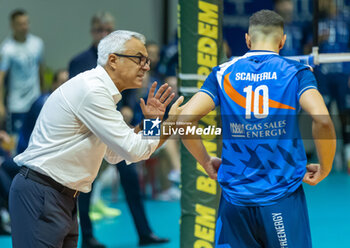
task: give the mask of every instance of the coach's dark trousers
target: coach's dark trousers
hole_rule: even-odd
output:
[[[136,168],[136,164],[126,165],[125,160],[116,165],[120,175],[121,184],[124,190],[126,199],[131,213],[133,218],[134,223],[139,236],[139,238],[144,237],[148,237],[152,232],[146,217],[144,206],[142,201],[140,185],[138,179]],[[91,221],[88,214],[90,205],[91,192],[87,193],[81,193],[79,196],[79,204],[81,231],[82,231],[83,239],[87,239],[93,236],[93,230]]]
[[[16,175],[10,189],[9,205],[10,211],[13,248],[43,248],[64,247],[66,248],[77,247],[78,235],[77,208],[76,199],[70,195],[64,194],[49,186],[44,185],[24,176],[21,173]]]

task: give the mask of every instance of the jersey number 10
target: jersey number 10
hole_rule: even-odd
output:
[[[253,93],[252,87],[251,85],[246,87],[242,90],[246,93],[246,105],[245,110],[246,108],[245,116],[246,114],[246,119],[251,119],[251,112],[253,112],[255,117],[260,119],[265,118],[268,116],[269,112],[269,100],[268,87],[265,85],[261,85],[257,87],[256,88]],[[262,95],[260,95],[260,92],[262,92]],[[253,102],[253,107],[252,105]]]

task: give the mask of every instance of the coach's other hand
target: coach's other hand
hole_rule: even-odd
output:
[[[183,102],[184,101],[184,97],[182,96],[181,95],[171,107],[168,114],[169,117],[168,117],[167,121],[176,121],[178,117],[182,111],[186,104],[180,107],[180,106]]]

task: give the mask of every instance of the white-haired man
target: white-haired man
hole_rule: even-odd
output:
[[[168,239],[159,237],[155,235],[148,220],[143,203],[141,195],[141,190],[136,169],[136,163],[125,166],[125,160],[115,166],[119,174],[121,185],[124,190],[125,196],[139,239],[139,245],[148,245],[154,243],[164,243],[169,241]],[[115,30],[115,21],[113,16],[108,11],[99,11],[91,18],[91,28],[90,32],[92,40],[92,45],[86,50],[80,53],[71,60],[69,64],[69,77],[71,78],[82,72],[95,68],[97,65],[97,47],[100,41],[106,36]],[[93,224],[89,214],[90,208],[93,203],[91,201],[94,185],[98,179],[93,182],[91,192],[80,194],[78,200],[79,220],[82,239],[82,248],[105,248],[105,246],[94,237]],[[137,104],[134,90],[129,90],[123,93],[123,98],[118,104],[123,106],[118,108],[122,115],[126,109],[133,113],[130,107]],[[116,211],[105,206],[102,201],[98,201],[98,207],[101,213],[116,213]],[[153,63],[150,52],[146,43],[147,54],[151,60],[151,68]]]
[[[126,89],[141,87],[145,72],[150,69],[143,35],[128,31],[115,31],[101,40],[98,46],[98,67],[80,74],[70,80],[53,92],[43,107],[32,134],[28,148],[22,153],[15,157],[15,162],[22,167],[19,174],[14,179],[10,192],[10,209],[13,247],[76,247],[78,238],[78,226],[76,212],[76,198],[80,191],[88,192],[97,174],[103,158],[112,164],[124,160],[134,162],[146,159],[163,143],[165,139],[143,139],[139,127],[132,129],[124,122],[121,113],[116,110],[116,104],[121,98],[121,92]],[[141,108],[146,118],[152,116],[163,117],[166,107],[174,97],[170,87],[165,84],[155,94],[156,82],[150,90],[147,102],[141,101]],[[184,98],[179,98],[170,111],[171,115],[177,115],[182,109],[178,107]]]

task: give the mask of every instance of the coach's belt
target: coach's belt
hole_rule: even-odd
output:
[[[21,174],[26,178],[28,178],[38,183],[51,187],[61,193],[74,198],[78,197],[79,193],[81,193],[77,190],[74,190],[64,186],[56,181],[50,177],[42,174],[31,169],[25,166],[22,166],[19,172]]]

